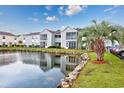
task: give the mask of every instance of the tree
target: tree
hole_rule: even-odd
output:
[[[107,22],[105,21],[100,22],[102,23],[97,24],[96,20],[91,21],[93,22],[93,25],[89,27],[84,28],[82,31],[80,31],[78,39],[80,41],[78,41],[80,44],[81,45],[84,43],[86,43],[86,45],[88,49],[92,49],[96,54],[97,61],[103,61],[104,59],[104,54],[106,50],[105,47],[105,43],[103,42],[107,39],[111,40],[113,43],[115,39],[116,40],[119,41],[118,36],[119,34],[115,27],[111,25]],[[85,40],[81,39],[84,37],[85,37]]]
[[[114,25],[115,29],[117,29],[119,33],[120,37],[119,35],[119,42],[122,46],[124,43],[124,27],[123,27],[120,25]]]

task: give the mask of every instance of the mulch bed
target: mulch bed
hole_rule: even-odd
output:
[[[96,64],[108,64],[108,62],[104,61],[98,61],[96,60],[91,63]]]

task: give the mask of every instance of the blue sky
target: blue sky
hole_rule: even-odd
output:
[[[76,27],[74,28],[79,27],[81,28],[87,26],[91,24],[91,20],[95,19],[98,21],[106,20],[112,23],[119,24],[124,26],[124,20],[123,22],[124,12],[124,6],[120,6],[104,5],[97,5],[81,6],[77,5],[73,6],[69,5],[70,6],[56,5],[49,6],[47,5],[19,5],[15,6],[11,5],[7,6],[1,5],[0,8],[0,30],[3,31],[8,31],[17,34],[27,33],[41,31],[46,28],[55,30],[59,29],[63,29],[67,26]]]

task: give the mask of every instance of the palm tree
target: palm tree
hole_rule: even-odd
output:
[[[81,46],[84,42],[85,43],[88,49],[92,49],[96,54],[97,61],[103,61],[104,59],[104,54],[106,50],[105,47],[105,43],[103,42],[107,39],[112,40],[110,41],[114,42],[114,40],[118,40],[118,31],[112,26],[107,22],[105,21],[100,22],[102,23],[96,24],[98,23],[94,20],[92,21],[93,23],[93,25],[89,27],[84,28],[82,31],[80,31],[78,39]]]

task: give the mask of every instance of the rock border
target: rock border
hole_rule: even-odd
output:
[[[69,88],[73,85],[73,81],[76,80],[79,75],[81,70],[85,65],[88,61],[90,59],[88,54],[86,53],[85,53],[81,55],[82,60],[75,68],[72,72],[68,73],[68,75],[63,78],[65,79],[62,79],[60,83],[57,87],[58,88]]]

